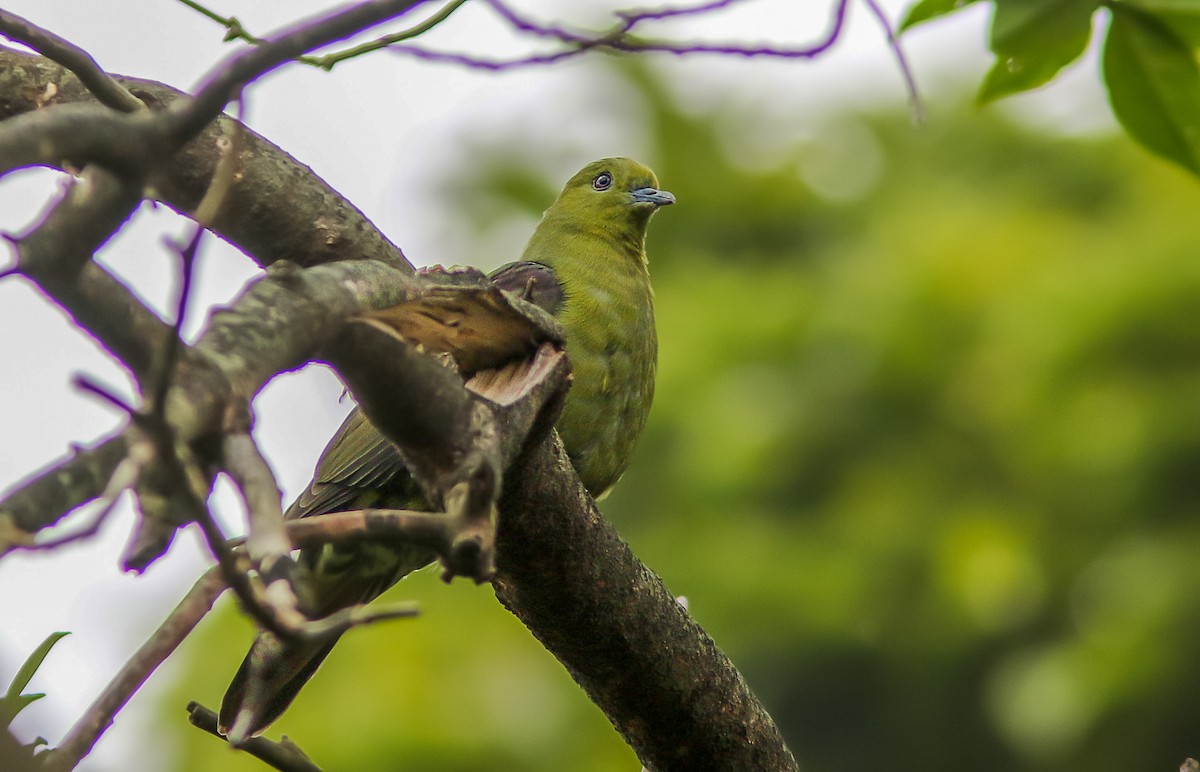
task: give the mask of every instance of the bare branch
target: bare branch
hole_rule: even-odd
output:
[[[90,448],[76,447],[71,456],[53,464],[22,483],[0,501],[0,557],[16,546],[32,543],[33,534],[42,528],[52,525],[67,512],[101,494],[116,468],[127,455],[128,445],[123,433],[98,442]]]
[[[376,261],[345,261],[306,270],[282,263],[249,288],[232,306],[218,313],[190,356],[183,361],[176,380],[183,392],[168,403],[176,442],[186,444],[208,435],[234,428],[226,425],[233,415],[248,414],[248,405],[254,394],[277,372],[298,367],[329,340],[346,318],[364,311],[393,306],[422,290],[417,280]],[[100,495],[116,467],[127,452],[126,440],[118,435],[74,459],[57,463],[29,480],[0,503],[0,555],[14,544],[28,543],[35,532],[56,522],[68,511]],[[92,307],[87,304],[72,308],[75,314]],[[169,329],[156,319],[155,332]],[[111,299],[110,295],[97,289],[97,297]],[[242,412],[230,409],[233,404],[243,405]],[[93,262],[87,268],[100,270]]]
[[[228,102],[236,97],[244,85],[303,54],[354,34],[405,12],[421,0],[370,0],[315,20],[302,22],[272,37],[264,44],[233,57],[210,74],[192,99],[174,104],[170,109],[169,131],[182,140],[190,138],[216,117]]]
[[[213,70],[193,97],[173,102],[167,109],[157,112],[116,113],[93,106],[79,105],[47,110],[13,119],[0,135],[0,174],[29,165],[53,165],[65,159],[79,167],[94,163],[134,179],[149,174],[217,117],[228,102],[236,98],[246,84],[303,53],[348,36],[403,12],[417,0],[370,0],[320,19],[296,25],[263,45],[234,56]]]
[[[122,492],[134,488],[144,467],[154,459],[154,448],[149,442],[136,441],[128,445],[129,453],[117,466],[100,498],[101,508],[88,526],[61,537],[40,542],[19,545],[20,548],[29,551],[51,551],[72,542],[92,537],[97,533],[114,509]]]
[[[185,320],[191,293],[196,253],[205,230],[197,225],[187,244],[181,247],[176,246],[180,259],[180,283],[175,318],[171,331],[162,344],[162,355],[159,359],[158,371],[153,381],[150,402],[150,412],[161,420],[166,418],[166,399],[175,371],[175,367],[184,346],[180,337]]]
[[[280,491],[269,466],[248,432],[225,435],[222,442],[223,465],[243,498],[249,515],[249,524],[246,551],[252,564],[257,571],[262,585],[263,605],[274,610],[274,615],[282,619],[301,620],[300,604],[296,591],[296,566],[290,556],[293,546],[284,528]]]
[[[924,106],[919,94],[915,78],[908,61],[892,25],[886,14],[876,0],[863,0],[884,31],[887,39],[889,48],[892,52],[902,76],[908,96],[910,115],[914,124],[921,124],[924,120]]]
[[[496,71],[555,62],[593,50],[627,53],[666,53],[678,55],[709,54],[792,59],[809,59],[822,55],[836,43],[844,26],[849,0],[836,0],[831,27],[825,38],[812,45],[803,47],[770,46],[739,43],[710,43],[698,41],[657,40],[634,36],[634,28],[643,22],[711,12],[733,5],[736,0],[717,0],[684,7],[653,10],[616,12],[618,22],[608,31],[598,34],[587,34],[535,21],[519,14],[501,0],[484,0],[499,16],[517,31],[554,41],[565,47],[559,50],[506,60],[488,59],[465,54],[435,51],[412,45],[392,45],[392,50],[402,52],[424,60],[451,63],[473,68]]]
[[[271,767],[282,772],[321,772],[321,769],[306,756],[301,749],[285,737],[277,743],[262,737],[255,737],[248,739],[239,746],[239,750],[245,751]],[[189,720],[192,725],[220,739],[225,740],[218,730],[218,717],[216,713],[195,701],[188,703]]]
[[[116,278],[91,261],[92,255],[132,213],[140,200],[140,191],[101,169],[93,169],[71,185],[64,196],[29,233],[16,239],[20,273],[33,280],[60,305],[69,311],[77,323],[123,361],[140,380],[150,374],[155,354],[171,330]]]
[[[314,57],[308,62],[323,69],[330,70],[340,62],[382,49],[402,41],[412,39],[424,34],[441,24],[468,1],[466,0],[450,0],[437,12],[424,21],[402,31],[390,34],[366,43],[319,57]]]
[[[252,618],[262,628],[285,638],[300,635],[307,621],[298,607],[294,593],[284,599],[285,603],[275,605],[264,593],[261,583],[254,581],[239,558],[230,547],[206,508],[197,521],[209,547],[216,560],[225,583],[234,591],[244,612]]]
[[[29,234],[16,240],[20,271],[34,280],[109,350],[121,357],[143,383],[155,371],[154,364],[163,342],[177,335],[115,278],[91,261],[92,254],[130,214],[140,198],[140,190],[123,183],[102,169],[90,169],[80,181],[72,184],[64,196]],[[45,523],[53,522],[62,512],[53,508],[45,513]],[[118,407],[132,413],[132,408],[117,401]],[[102,389],[93,389],[96,393],[107,396]]]
[[[140,647],[75,724],[58,747],[47,754],[46,768],[52,770],[70,770],[88,754],[103,733],[112,723],[114,717],[146,680],[191,632],[226,588],[218,570],[211,569],[201,577],[154,634]]]
[[[99,102],[118,111],[129,112],[145,109],[145,105],[117,81],[111,78],[87,52],[55,34],[38,26],[11,12],[0,10],[0,33],[11,40],[24,44],[72,71]]]
[[[407,618],[415,618],[420,612],[418,605],[414,603],[392,603],[370,606],[356,605],[339,611],[321,619],[309,622],[297,631],[300,637],[316,640],[336,638],[354,627],[369,625],[376,622]]]
[[[300,63],[328,70],[343,61],[385,48],[395,43],[415,38],[429,31],[442,23],[467,2],[467,0],[450,0],[427,19],[400,32],[389,34],[375,40],[321,56],[299,56],[294,60]],[[226,28],[225,41],[238,40],[257,46],[264,45],[267,41],[250,33],[236,17],[225,17],[193,0],[179,0],[184,4]],[[414,3],[414,8],[421,3]]]
[[[248,555],[255,564],[259,564],[265,559],[289,554],[294,549],[283,524],[283,515],[279,488],[268,464],[249,434],[240,433],[225,436],[222,449],[223,466],[244,498],[249,514],[250,520],[246,545]]]
[[[244,147],[238,158],[239,180],[228,192],[226,203],[209,226],[264,266],[283,259],[305,266],[346,259],[376,259],[411,274],[413,270],[396,247],[352,205],[305,166],[252,131],[241,126]],[[0,120],[49,107],[75,103],[94,103],[94,98],[69,72],[43,58],[0,48]],[[184,213],[196,210],[224,154],[218,146],[232,120],[222,117],[205,129],[201,136],[181,148],[151,179],[153,197]],[[151,81],[120,78],[117,79],[156,110],[184,96],[178,91]],[[54,165],[61,167],[61,158]]]
[[[565,666],[650,769],[794,770],[798,768],[777,727],[727,657],[681,606],[656,575],[641,563],[600,514],[573,472],[561,444],[553,435],[538,440],[510,471],[500,505],[497,545],[496,595]]]

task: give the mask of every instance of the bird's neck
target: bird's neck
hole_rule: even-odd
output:
[[[621,227],[613,227],[611,222],[598,219],[593,221],[549,211],[545,216],[528,244],[524,259],[546,263],[559,270],[591,253],[619,254],[623,259],[618,261],[619,265],[605,265],[606,270],[644,272],[647,270],[645,251],[645,223],[632,222]]]

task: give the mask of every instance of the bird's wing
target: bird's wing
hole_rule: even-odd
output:
[[[337,511],[354,506],[366,506],[373,503],[354,502],[357,498],[369,491],[384,494],[390,491],[402,495],[416,490],[416,485],[406,467],[398,449],[369,423],[362,411],[356,407],[347,418],[329,443],[318,465],[318,472],[308,489],[304,491],[288,509],[286,520]]]
[[[408,470],[398,449],[370,424],[360,409],[355,407],[331,440],[320,460],[317,474],[307,490],[302,492],[286,513],[286,518],[291,519],[377,504],[396,506],[418,506],[420,491]],[[529,261],[518,261],[499,268],[489,276],[495,285],[553,315],[560,309],[565,297],[562,287],[553,269],[543,264]]]
[[[531,261],[517,261],[500,267],[491,273],[489,277],[495,285],[527,302],[538,306],[551,315],[557,314],[565,299],[565,292],[560,281],[552,268],[544,264]]]

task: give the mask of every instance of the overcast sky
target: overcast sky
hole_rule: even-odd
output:
[[[490,122],[533,126],[555,146],[539,163],[556,185],[589,159],[628,154],[655,163],[633,106],[605,88],[605,63],[594,58],[549,68],[489,74],[380,53],[326,72],[288,65],[247,91],[248,123],[312,168],[356,204],[418,263],[471,263],[449,202],[434,193],[442,176],[459,167],[462,143]],[[54,744],[136,646],[146,638],[206,565],[205,555],[190,532],[143,577],[123,575],[116,564],[133,522],[130,510],[123,506],[99,537],[53,554],[17,554],[0,561],[0,687],[5,686],[18,663],[51,631],[70,630],[31,687],[50,696],[27,710],[16,727],[28,737],[41,732]],[[121,425],[121,415],[70,387],[71,375],[84,374],[132,397],[129,380],[116,364],[21,278],[0,280],[0,490],[64,454],[71,443],[88,443]],[[736,104],[735,140],[752,146],[762,126],[782,126],[799,136],[833,106],[904,102],[903,85],[877,25],[857,2],[853,4],[849,26],[840,44],[819,61],[766,62],[699,58],[655,60],[678,84],[680,99],[698,111]],[[107,69],[189,89],[230,50],[219,27],[174,0],[130,0],[104,4],[81,0],[9,0],[4,6],[84,47]],[[320,451],[348,408],[331,373],[316,367],[275,380],[256,401],[257,433],[289,500],[307,481]],[[145,207],[99,257],[160,312],[173,307],[173,263],[161,241],[186,233],[184,221],[162,208]],[[905,41],[922,88],[929,96],[977,80],[985,68],[983,3],[957,18],[916,31]],[[824,35],[831,3],[758,1],[704,22],[662,27],[663,35],[805,43]],[[1024,101],[1028,118],[1071,131],[1108,126],[1091,62],[1050,94]],[[228,302],[258,272],[248,258],[211,239],[202,256],[187,332],[194,337],[212,305]],[[0,180],[0,229],[9,233],[27,230],[63,182],[57,173],[32,169]],[[482,9],[467,7],[429,41],[440,48],[503,55],[525,50]],[[136,699],[81,769],[124,769],[132,747],[147,743],[139,718],[147,703]],[[212,0],[213,10],[234,15],[258,34],[334,4]],[[515,4],[544,19],[570,9],[572,22],[603,27],[610,4],[538,1]],[[498,232],[494,254],[515,259],[532,223],[520,222]],[[232,534],[243,530],[240,508],[226,490],[213,500],[219,519]],[[161,688],[171,677],[171,662],[151,680],[150,690]],[[907,0],[880,2],[893,19],[899,18]]]

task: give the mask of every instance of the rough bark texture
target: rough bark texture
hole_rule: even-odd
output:
[[[497,575],[493,582],[497,596],[561,662],[607,716],[648,768],[659,770],[785,770],[798,768],[774,723],[731,662],[679,604],[656,575],[636,558],[585,492],[555,435],[535,443],[510,471],[501,501],[497,543]]]

